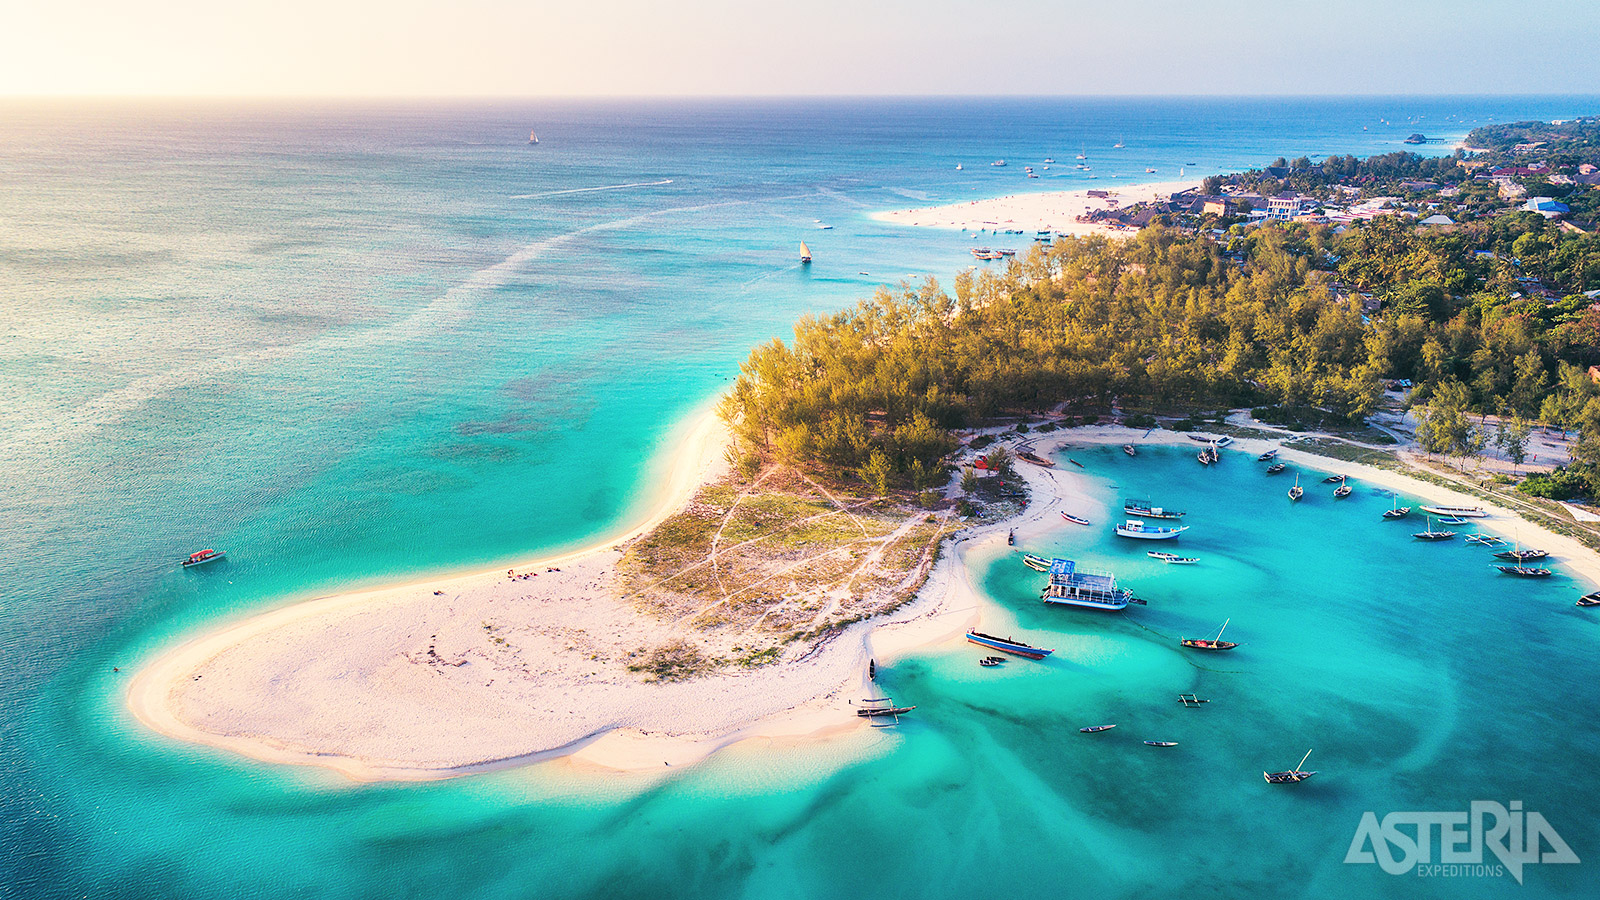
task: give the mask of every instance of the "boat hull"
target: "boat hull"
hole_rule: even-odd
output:
[[[967,632],[966,637],[969,642],[1010,654],[1036,660],[1040,660],[1053,653],[1053,649],[1036,648],[999,638],[974,632]]]
[[[1432,515],[1444,517],[1479,518],[1487,517],[1488,513],[1481,508],[1467,508],[1440,506],[1421,506],[1423,511]]]
[[[1128,529],[1123,526],[1117,526],[1116,535],[1127,538],[1145,540],[1168,540],[1178,538],[1185,529],[1141,530]]]

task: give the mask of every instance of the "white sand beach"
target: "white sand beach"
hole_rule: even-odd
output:
[[[865,671],[869,657],[883,665],[922,647],[959,642],[969,626],[1003,627],[1009,615],[974,587],[967,558],[1003,552],[1006,532],[1015,527],[1020,541],[1062,527],[1059,510],[1110,523],[1120,514],[1087,492],[1087,477],[1070,469],[1018,465],[1033,492],[1033,503],[1018,517],[957,533],[915,601],[884,620],[858,623],[796,659],[673,683],[648,683],[627,669],[628,653],[676,634],[673,628],[618,601],[612,583],[621,540],[645,531],[680,507],[720,465],[722,437],[717,421],[702,416],[674,455],[668,489],[645,522],[602,545],[516,566],[517,579],[500,570],[307,601],[246,619],[177,647],[137,673],[127,699],[138,719],[161,734],[275,762],[325,766],[358,780],[415,780],[447,777],[560,757],[577,768],[658,772],[690,763],[734,742],[816,740],[865,728],[853,705],[870,692]],[[1565,569],[1600,585],[1600,557],[1578,543],[1474,498],[1394,472],[1330,459],[1286,446],[1279,449],[1285,461],[1336,472],[1434,502],[1488,508],[1482,527],[1548,550]],[[1069,445],[1134,443],[1197,446],[1180,433],[1092,425],[1029,436],[1025,442],[1041,455]],[[1275,440],[1239,439],[1232,448],[1252,454],[1280,445]]]
[[[1079,222],[1076,218],[1092,210],[1126,207],[1134,203],[1167,196],[1199,185],[1199,179],[1145,184],[1121,184],[1111,180],[1093,189],[1020,194],[944,205],[873,213],[873,219],[896,224],[970,231],[1020,229],[1025,232],[1020,238],[1027,239],[1040,230],[1076,235],[1120,233],[1106,225]],[[1109,198],[1091,198],[1089,190],[1110,192]]]

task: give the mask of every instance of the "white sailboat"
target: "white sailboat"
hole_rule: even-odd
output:
[[[537,137],[536,132],[530,130],[530,135],[528,141],[529,144],[538,144],[539,140]]]

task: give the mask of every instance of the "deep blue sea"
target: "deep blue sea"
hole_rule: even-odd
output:
[[[1319,526],[1261,528],[1245,461],[1182,491],[1228,541],[1204,546],[1217,565],[1159,572],[1097,544],[1082,549],[1170,591],[1173,600],[1114,619],[1040,608],[1010,559],[996,560],[983,585],[1031,633],[1067,649],[1047,664],[990,673],[954,647],[904,661],[884,677],[921,708],[905,728],[828,748],[762,754],[736,749],[662,784],[568,779],[541,766],[427,785],[356,786],[326,773],[259,764],[151,736],[122,707],[126,678],[145,658],[219,622],[317,595],[422,573],[473,569],[587,541],[627,523],[648,496],[674,427],[727,386],[750,347],[901,279],[950,278],[971,262],[966,235],[877,224],[869,212],[1035,190],[1104,186],[1262,165],[1279,156],[1392,152],[1412,131],[1457,140],[1476,123],[1597,113],[1600,98],[1498,98],[440,102],[436,103],[3,102],[0,132],[0,898],[396,898],[969,896],[1023,890],[1057,896],[1595,896],[1600,780],[1591,775],[1597,624],[1569,608],[1575,584],[1507,585],[1461,547],[1412,548],[1370,522],[1379,500],[1294,511]],[[1525,879],[1397,877],[1341,863],[1361,810],[1462,809],[1473,799],[1523,800],[1546,815],[1586,863],[1528,868]],[[1227,616],[1248,643],[1234,670],[1211,674],[1171,648],[1170,632],[1211,630]],[[1108,503],[1125,480],[1165,487],[1183,458],[1099,459]],[[1264,790],[1259,769],[1290,765],[1311,745],[1325,774],[1296,792]],[[1095,160],[1096,182],[1070,167],[1027,181],[1020,166],[1082,153]],[[1129,721],[1118,742],[1083,743],[1075,727],[1114,714]],[[1193,716],[1166,701],[1181,684],[1228,698]],[[1182,752],[1157,758],[1131,738],[1147,733],[1183,733]],[[226,562],[184,573],[175,560],[206,545],[228,550]]]

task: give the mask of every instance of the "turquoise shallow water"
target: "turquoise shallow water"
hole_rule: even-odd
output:
[[[143,656],[194,630],[291,600],[420,573],[475,567],[582,542],[624,523],[656,475],[653,462],[674,425],[718,391],[753,344],[907,274],[949,275],[968,262],[966,237],[880,227],[867,211],[1091,181],[1032,181],[981,165],[1128,143],[1125,175],[1194,162],[1203,170],[1257,164],[1279,154],[1388,151],[1421,120],[1461,132],[1475,119],[1576,115],[1595,101],[1591,100],[1077,101],[522,104],[388,107],[3,106],[0,242],[0,772],[0,896],[33,897],[471,897],[949,895],[993,890],[996,869],[1065,895],[1167,891],[1252,895],[1494,891],[1497,883],[1399,880],[1338,864],[1360,809],[1454,808],[1473,798],[1524,798],[1584,853],[1592,784],[1576,764],[1590,738],[1592,622],[1568,607],[1575,585],[1504,585],[1462,547],[1392,548],[1366,514],[1382,497],[1280,510],[1277,489],[1257,499],[1244,462],[1191,481],[1187,458],[1096,459],[1094,469],[1207,513],[1187,544],[1207,565],[1166,571],[1097,542],[1084,549],[1130,577],[1153,604],[1117,619],[1040,608],[1025,569],[997,562],[985,588],[1061,651],[1050,664],[979,671],[965,650],[916,656],[884,675],[890,689],[921,707],[904,728],[835,747],[733,752],[657,786],[570,780],[546,766],[432,785],[354,787],[328,774],[258,765],[150,737],[122,711],[124,679]],[[1166,638],[1211,630],[1228,615],[1245,647],[1236,673],[1197,671]],[[1260,768],[1291,764],[1309,745],[1326,774],[1299,795],[1262,792]],[[1530,871],[1527,892],[1579,896],[1595,884],[1584,867]],[[1157,758],[1128,742],[1143,731],[1182,732],[1181,752]],[[205,544],[227,548],[228,562],[184,574],[173,559]],[[1115,742],[1081,743],[1075,728],[1108,717],[1124,720]],[[1192,715],[1166,702],[1185,686],[1220,698]],[[800,238],[818,254],[808,271],[793,261]]]

